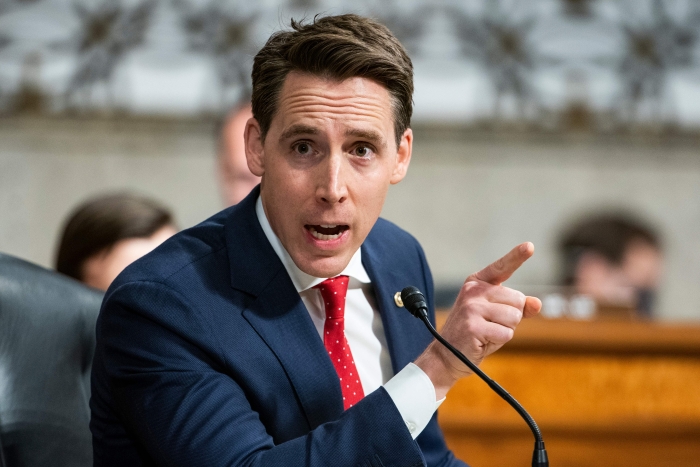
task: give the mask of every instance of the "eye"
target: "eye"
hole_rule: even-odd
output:
[[[372,152],[372,150],[369,146],[361,145],[356,147],[355,152],[359,157],[365,158],[370,156]]]
[[[298,142],[294,147],[295,150],[298,154],[303,155],[307,155],[311,153],[312,149],[310,144],[306,142]]]

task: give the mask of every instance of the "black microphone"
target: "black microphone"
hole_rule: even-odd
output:
[[[405,308],[414,316],[421,319],[433,336],[485,382],[502,398],[517,411],[520,416],[524,419],[533,433],[535,440],[534,450],[532,460],[532,467],[549,467],[548,458],[541,432],[535,421],[523,407],[502,387],[498,383],[494,381],[458,350],[442,337],[430,322],[428,316],[428,305],[424,296],[417,287],[409,286],[402,290],[401,294],[401,298]]]

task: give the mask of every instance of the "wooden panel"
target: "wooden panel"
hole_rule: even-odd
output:
[[[537,421],[542,431],[552,465],[559,467],[590,466],[700,466],[700,327],[664,326],[648,323],[588,323],[535,320],[523,324],[513,341],[483,363],[482,369],[520,401]],[[439,411],[439,419],[449,445],[457,456],[474,466],[530,466],[533,438],[526,425],[509,406],[475,376],[458,381]]]

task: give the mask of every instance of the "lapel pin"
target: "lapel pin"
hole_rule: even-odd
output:
[[[404,307],[404,305],[401,296],[401,292],[396,292],[394,296],[394,299],[396,306],[400,307]]]

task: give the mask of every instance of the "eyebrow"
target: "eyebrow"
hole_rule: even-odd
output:
[[[305,135],[315,135],[319,133],[318,129],[312,126],[301,124],[295,124],[290,127],[284,131],[280,137],[280,140],[285,140],[296,136]]]
[[[360,129],[348,129],[345,133],[346,136],[352,136],[367,140],[373,142],[379,146],[385,146],[385,141],[382,135],[378,132],[372,130]]]
[[[351,136],[367,140],[376,144],[382,147],[386,146],[384,137],[377,131],[364,129],[347,129],[344,136]],[[304,124],[294,124],[283,132],[280,137],[280,141],[303,135],[316,135],[320,133],[319,128]]]

